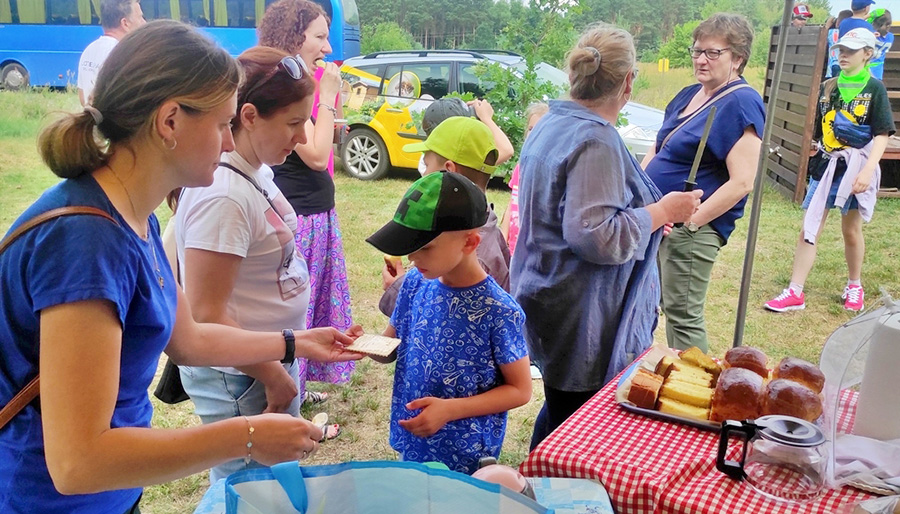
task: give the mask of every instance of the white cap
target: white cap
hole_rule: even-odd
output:
[[[876,38],[873,32],[864,28],[855,28],[844,34],[834,46],[842,46],[850,50],[856,50],[867,47],[875,49],[876,45]]]

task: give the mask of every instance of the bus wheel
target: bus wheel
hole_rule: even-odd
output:
[[[383,177],[389,169],[389,156],[385,145],[380,136],[369,128],[360,127],[350,131],[342,148],[341,156],[344,169],[349,175],[362,180],[375,180]]]
[[[0,70],[0,83],[5,90],[19,90],[27,88],[29,85],[29,76],[27,71],[24,67],[17,63],[9,63]]]

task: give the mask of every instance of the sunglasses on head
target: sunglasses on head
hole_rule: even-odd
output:
[[[281,70],[294,80],[299,80],[303,78],[306,67],[299,57],[295,56],[286,56],[271,70],[251,88],[247,92],[244,96],[244,103],[248,102],[254,92],[258,90],[261,86],[267,82],[276,74]]]

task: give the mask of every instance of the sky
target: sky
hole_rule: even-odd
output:
[[[877,8],[881,7],[885,8],[891,12],[892,18],[896,21],[900,21],[900,0],[875,0],[876,2],[873,8]],[[840,11],[844,9],[849,9],[850,5],[850,0],[831,0],[832,7],[831,12],[836,17]]]

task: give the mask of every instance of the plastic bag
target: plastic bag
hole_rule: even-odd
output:
[[[353,462],[333,465],[302,467],[296,462],[283,463],[269,468],[250,469],[234,473],[226,479],[226,514],[308,513],[313,514],[356,514],[389,512],[395,514],[548,514],[552,512],[523,495],[503,487],[476,479],[464,474],[446,470],[433,469],[421,464],[409,462],[374,461],[370,462]]]
[[[881,498],[866,500],[854,505],[852,504],[841,507],[841,509],[834,514],[896,514],[900,513],[900,496],[891,496]]]
[[[886,320],[900,312],[900,305],[885,293],[871,308],[839,327],[827,340],[821,353],[819,366],[826,378],[826,383],[823,392],[825,399],[825,431],[829,446],[828,481],[831,488],[846,484],[877,494],[892,494],[897,492],[895,462],[879,462],[883,457],[898,451],[898,442],[869,439],[850,432],[853,417],[840,416],[842,404],[853,398],[862,383],[874,333],[882,327]],[[879,446],[884,447],[887,451],[875,450]]]

